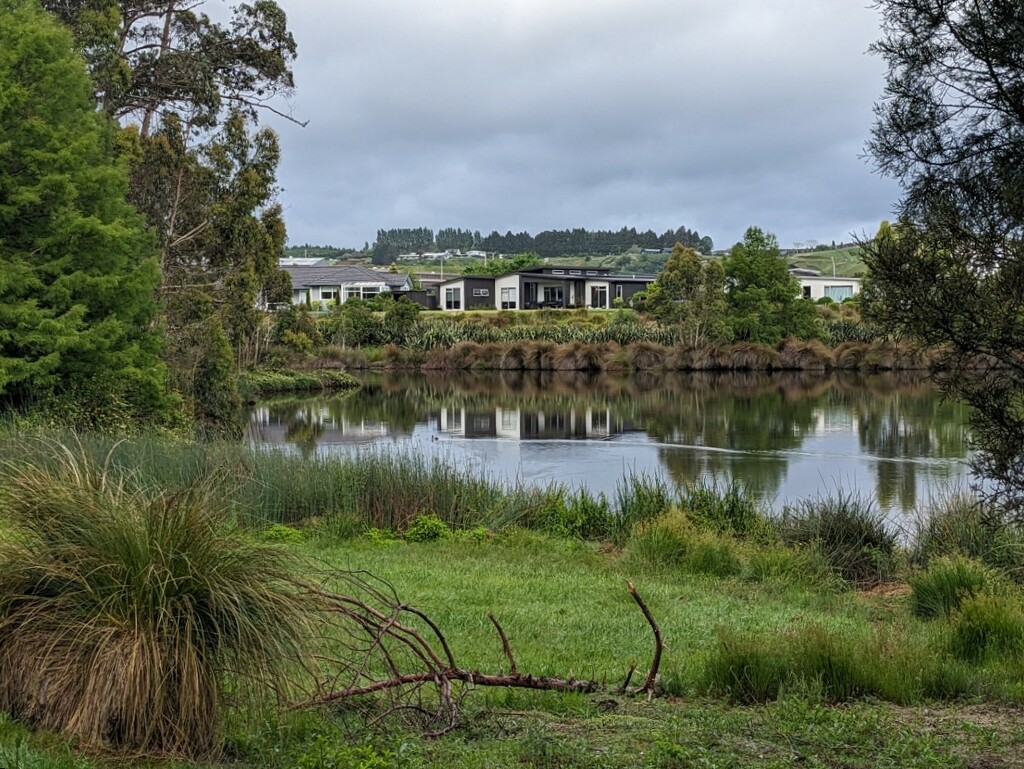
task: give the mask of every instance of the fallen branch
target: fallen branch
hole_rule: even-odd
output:
[[[508,674],[491,674],[460,667],[442,631],[426,613],[401,603],[391,585],[363,571],[336,575],[345,585],[346,593],[336,593],[314,585],[301,585],[325,619],[325,640],[332,648],[331,655],[322,657],[315,687],[308,697],[291,705],[291,710],[345,703],[347,707],[366,708],[370,724],[396,717],[415,720],[432,734],[442,734],[457,727],[459,706],[466,693],[476,687],[501,687],[589,694],[608,688],[596,681],[518,673],[512,647],[505,630],[493,614],[487,614],[501,640],[503,651],[511,669]],[[642,611],[655,636],[655,654],[644,685],[630,693],[629,685],[637,666],[633,661],[618,694],[654,693],[663,647],[660,630],[648,607],[630,582],[628,591]]]

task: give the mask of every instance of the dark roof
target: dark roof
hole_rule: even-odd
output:
[[[356,266],[330,266],[300,267],[287,266],[280,268],[291,276],[293,286],[300,286],[304,287],[325,285],[329,286],[350,283],[382,282],[390,288],[401,288],[409,278],[405,273],[395,273],[372,270]]]

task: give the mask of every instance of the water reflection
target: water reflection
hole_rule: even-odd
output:
[[[927,489],[962,478],[967,450],[966,407],[940,399],[930,384],[912,375],[718,373],[616,376],[586,372],[504,372],[371,375],[354,395],[263,402],[250,412],[249,435],[252,443],[288,446],[303,456],[391,445],[432,453],[503,478],[578,483],[609,492],[625,472],[664,472],[679,482],[702,478],[739,479],[769,500],[809,496],[828,486],[874,493],[885,508],[909,511]]]

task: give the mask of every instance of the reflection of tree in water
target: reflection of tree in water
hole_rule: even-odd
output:
[[[963,404],[939,399],[929,387],[907,388],[884,397],[866,397],[860,392],[846,393],[851,408],[856,417],[860,444],[863,451],[882,460],[877,463],[877,498],[882,505],[889,506],[897,503],[906,510],[916,506],[919,475],[926,474],[930,482],[950,480],[954,471],[949,463],[923,464],[907,460],[930,459],[958,459],[966,456],[968,436],[966,427],[968,410]]]
[[[659,454],[674,481],[686,483],[708,477],[737,480],[764,497],[775,496],[786,474],[788,461],[780,452],[798,448],[816,425],[815,411],[821,396],[816,394],[824,377],[807,378],[789,374],[771,376],[757,375],[723,375],[692,377],[688,387],[670,392],[663,408],[650,416],[646,426],[651,437],[662,443],[674,443],[693,448],[659,448]]]
[[[299,450],[302,456],[307,459],[314,455],[319,441],[324,431],[324,426],[319,420],[315,419],[312,409],[305,409],[294,413],[288,421],[284,439],[295,445]]]
[[[709,477],[734,478],[767,497],[776,494],[787,474],[787,452],[795,450],[822,427],[856,432],[863,452],[883,459],[958,458],[966,455],[965,407],[939,400],[931,386],[919,379],[896,375],[866,376],[847,372],[766,374],[759,372],[672,374],[644,372],[629,376],[595,372],[515,371],[478,372],[378,373],[364,375],[362,389],[347,395],[278,401],[268,405],[273,419],[287,426],[286,438],[308,456],[324,438],[324,424],[332,431],[346,425],[382,424],[391,436],[408,435],[443,409],[462,409],[468,415],[493,415],[498,407],[526,414],[524,424],[542,412],[551,423],[579,421],[586,411],[608,413],[611,434],[640,430],[660,445],[659,456],[673,479],[681,482]],[[887,505],[896,500],[912,507],[920,468],[910,462],[877,462],[879,500]]]

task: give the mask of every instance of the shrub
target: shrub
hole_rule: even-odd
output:
[[[228,512],[204,483],[174,493],[151,492],[64,447],[56,447],[48,466],[7,463],[0,505],[19,534],[0,543],[0,710],[32,726],[59,731],[96,745],[194,756],[214,749],[226,694],[258,696],[285,682],[288,665],[300,655],[309,624],[290,577],[290,559],[282,549],[254,542],[234,529]]]
[[[927,569],[912,576],[908,581],[911,587],[912,609],[917,616],[928,618],[947,616],[959,608],[962,602],[978,593],[984,588],[989,577],[986,569],[976,562],[959,556],[937,558]]]
[[[412,542],[433,542],[450,536],[451,532],[446,524],[435,514],[417,516],[405,533],[405,539]]]
[[[783,540],[789,544],[803,544],[818,548],[829,564],[830,568],[848,582],[864,586],[875,585],[885,580],[893,570],[897,540],[897,534],[888,528],[882,514],[869,502],[839,490],[836,495],[814,500],[804,500],[794,508],[786,508],[781,516],[778,527]]]
[[[1018,602],[1009,596],[981,594],[963,601],[959,612],[954,616],[949,642],[952,653],[959,658],[968,661],[979,661],[991,652],[1017,655],[1024,651],[1024,612]]]

